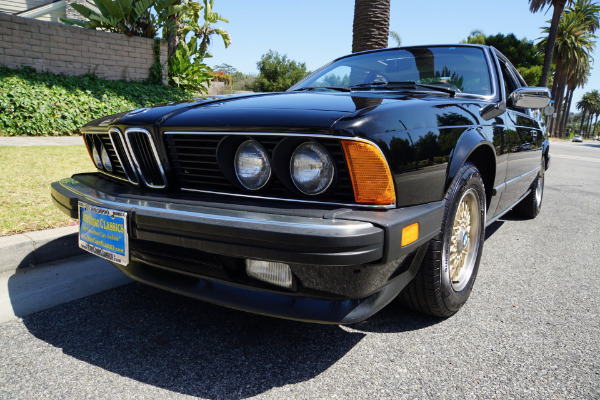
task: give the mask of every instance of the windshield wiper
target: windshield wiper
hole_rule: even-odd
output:
[[[454,97],[456,93],[456,90],[443,86],[439,86],[435,85],[418,83],[414,81],[392,81],[388,82],[376,82],[366,83],[354,85],[349,88],[354,89],[365,89],[374,88],[397,89],[408,89],[415,90],[419,87],[430,89],[436,91],[447,93],[452,97]]]
[[[353,91],[350,88],[346,87],[304,87],[302,88],[295,89],[292,91],[305,91],[326,90],[331,90],[345,92],[349,92]]]

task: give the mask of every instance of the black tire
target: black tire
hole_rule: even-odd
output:
[[[404,289],[399,298],[404,305],[417,311],[439,317],[447,317],[456,313],[468,299],[476,277],[482,253],[485,231],[486,199],[484,186],[478,168],[468,161],[459,171],[445,198],[445,210],[440,233],[430,242],[422,264],[414,280]],[[460,222],[468,219],[471,220],[468,232]],[[465,209],[470,210],[466,218]],[[457,229],[456,224],[461,225]],[[468,256],[464,256],[466,250]]]
[[[536,179],[532,184],[530,193],[514,207],[513,212],[518,216],[523,218],[532,219],[538,215],[541,209],[543,197],[545,169],[545,160],[542,156],[541,164],[541,168]]]

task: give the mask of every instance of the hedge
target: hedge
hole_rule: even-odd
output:
[[[191,98],[197,94],[174,88],[142,82],[114,81],[104,80],[91,75],[79,76],[56,75],[47,73],[38,73],[32,68],[11,69],[0,65],[0,135],[12,136],[16,135],[31,136],[51,136],[74,135],[77,129],[90,121],[100,117],[152,105]]]

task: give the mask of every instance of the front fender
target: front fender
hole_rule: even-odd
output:
[[[489,181],[493,186],[496,170],[496,154],[493,146],[479,130],[475,128],[468,128],[460,137],[456,145],[451,154],[448,166],[447,175],[444,190],[446,192],[455,178],[458,172],[465,162],[472,161],[478,168],[483,177],[486,188],[486,192],[489,192],[488,187]]]

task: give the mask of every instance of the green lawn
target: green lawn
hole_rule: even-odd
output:
[[[38,230],[67,226],[75,222],[56,208],[52,202],[50,192],[50,184],[55,181],[70,176],[75,173],[94,171],[94,167],[84,146],[38,146],[24,147],[0,146],[0,236],[4,236]]]

